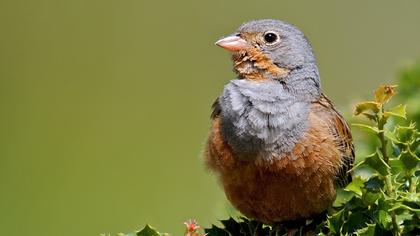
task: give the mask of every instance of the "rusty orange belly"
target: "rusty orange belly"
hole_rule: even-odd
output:
[[[252,163],[245,163],[229,173],[223,174],[220,177],[227,197],[230,201],[241,213],[250,218],[256,219],[265,223],[271,223],[308,218],[317,215],[329,207],[335,199],[336,192],[334,186],[334,180],[328,176],[323,175],[319,172],[305,171],[297,175],[285,172],[284,173],[272,172],[261,167],[256,166]]]
[[[246,161],[235,153],[224,140],[220,132],[220,121],[218,117],[212,121],[212,128],[204,155],[207,166],[218,174],[220,181],[224,188],[227,197],[236,208],[246,216],[267,223],[271,223],[308,218],[317,215],[329,207],[335,199],[336,193],[334,181],[340,162],[340,155],[333,138],[324,130],[327,130],[324,124],[314,119],[316,123],[312,127],[295,146],[290,154],[286,154],[272,161],[264,161],[264,158],[256,157],[250,161]]]

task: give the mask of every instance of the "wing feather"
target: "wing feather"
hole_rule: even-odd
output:
[[[352,169],[355,157],[354,151],[354,147],[351,134],[350,129],[347,123],[341,115],[335,108],[331,101],[323,94],[317,103],[323,107],[323,112],[329,113],[324,116],[325,118],[331,133],[335,139],[338,148],[341,155],[341,164],[337,171],[336,178],[336,185],[339,187],[345,187],[348,183],[352,181],[352,177],[350,171]]]
[[[216,98],[216,99],[213,103],[211,108],[212,110],[211,116],[210,117],[212,120],[220,115],[221,111],[221,108],[219,102],[219,98]]]

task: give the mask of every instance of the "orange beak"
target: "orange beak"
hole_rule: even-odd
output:
[[[243,39],[241,37],[232,35],[233,36],[228,36],[217,41],[215,44],[231,52],[236,52],[244,50],[247,48],[248,48],[249,44]]]

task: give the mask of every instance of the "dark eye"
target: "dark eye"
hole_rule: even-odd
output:
[[[263,37],[265,42],[269,44],[273,44],[277,42],[279,40],[279,36],[276,33],[272,32],[266,32]]]

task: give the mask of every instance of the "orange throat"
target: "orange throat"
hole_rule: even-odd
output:
[[[232,59],[234,63],[234,69],[237,74],[243,79],[256,80],[266,80],[272,77],[278,78],[280,79],[285,77],[289,74],[290,70],[286,68],[279,67],[274,64],[272,60],[255,48],[250,48],[245,51],[241,51],[237,53],[233,54]]]

